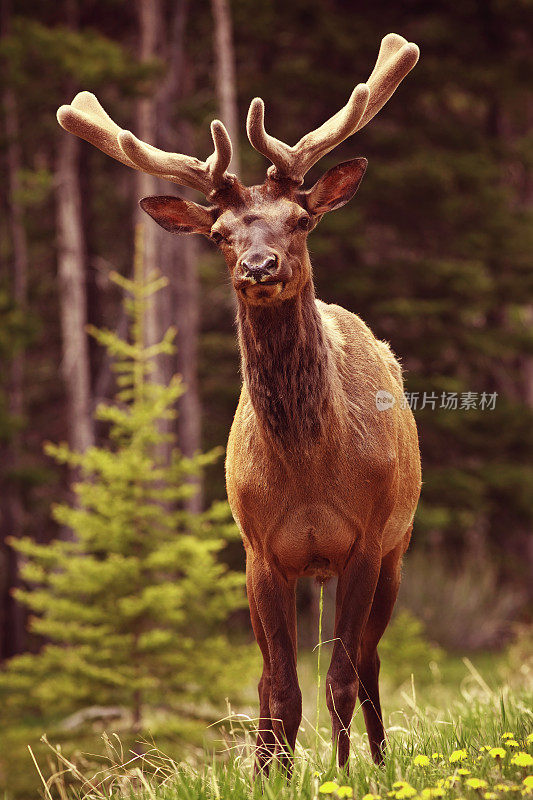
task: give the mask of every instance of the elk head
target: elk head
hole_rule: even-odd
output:
[[[235,176],[227,172],[232,153],[231,141],[223,124],[217,120],[210,125],[215,152],[204,162],[186,155],[165,152],[141,141],[128,131],[120,129],[110,118],[93,95],[87,92],[79,93],[70,106],[61,106],[57,119],[65,129],[87,140],[111,156],[133,168],[200,191],[206,196],[210,204],[205,206],[178,197],[158,196],[141,199],[141,207],[162,227],[174,233],[200,233],[211,239],[221,250],[228,265],[235,290],[244,301],[251,304],[278,302],[295,295],[311,278],[311,269],[306,246],[307,236],[326,212],[340,207],[350,200],[358,189],[367,165],[366,158],[357,158],[330,169],[310,190],[302,189],[304,176],[315,163],[339,144],[367,124],[386,102],[418,60],[419,48],[396,34],[388,34],[382,41],[376,64],[366,84],[357,84],[345,106],[321,126],[307,134],[293,147],[267,134],[264,125],[264,103],[258,97],[251,102],[247,120],[247,133],[252,146],[271,161],[264,184],[245,188]]]

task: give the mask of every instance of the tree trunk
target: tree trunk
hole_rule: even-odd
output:
[[[137,0],[137,14],[139,38],[139,57],[141,61],[147,61],[158,56],[159,37],[162,26],[160,0]],[[151,93],[150,96],[142,97],[137,101],[136,116],[136,133],[141,140],[155,145],[157,141],[157,112],[155,96]],[[143,244],[143,261],[145,278],[151,275],[159,268],[158,245],[159,233],[155,225],[149,223],[144,213],[137,205],[135,215],[135,224],[140,223],[144,228]],[[161,293],[157,293],[148,300],[145,316],[145,343],[151,346],[162,339],[163,329],[160,310],[161,304]],[[157,179],[153,176],[140,172],[136,172],[136,194],[138,199],[159,193]],[[155,381],[164,382],[165,377],[160,358],[158,359],[154,376]]]
[[[15,423],[13,433],[3,460],[4,471],[8,478],[1,504],[0,515],[0,548],[3,576],[0,604],[2,623],[0,634],[0,662],[24,650],[24,630],[25,614],[23,609],[13,596],[13,592],[19,583],[19,556],[5,541],[10,536],[18,538],[23,534],[24,516],[20,485],[9,477],[20,467],[22,444],[19,425],[24,413],[23,391],[25,351],[19,346],[12,357],[9,381],[9,412]],[[12,288],[14,300],[20,309],[25,309],[27,304],[27,290],[28,256],[26,234],[23,221],[23,209],[20,203],[20,171],[22,163],[16,100],[12,89],[7,85],[4,91],[3,100],[5,123],[9,226],[11,237]],[[7,1],[2,4],[2,15],[1,26],[3,35],[7,35],[9,29],[10,11]]]
[[[94,443],[92,420],[88,340],[85,329],[87,322],[85,271],[85,248],[82,222],[81,199],[78,170],[80,141],[72,135],[64,134],[60,138],[56,169],[56,190],[58,246],[58,269],[62,335],[62,368],[67,398],[67,412],[70,444],[75,450],[83,451]]]
[[[229,170],[239,175],[240,169],[239,150],[238,146],[239,140],[238,114],[235,69],[235,59],[233,43],[231,16],[229,0],[211,0],[214,25],[214,45],[216,66],[215,71],[216,89],[219,112],[222,121],[228,130],[233,146],[233,155]]]
[[[83,227],[82,200],[79,172],[80,139],[70,134],[62,134],[60,138],[56,166],[56,203],[58,251],[58,270],[62,336],[62,369],[67,398],[67,413],[70,447],[82,452],[94,443],[91,396],[89,350],[86,330],[87,320],[86,255]],[[78,5],[76,0],[65,0],[64,12],[66,25],[74,31],[78,26]],[[70,93],[75,92],[72,84],[68,88]]]
[[[199,284],[197,268],[198,245],[195,236],[170,236],[163,231],[159,241],[159,259],[160,269],[169,281],[166,316],[169,323],[177,327],[175,369],[182,377],[186,391],[178,401],[177,433],[179,446],[184,455],[191,456],[201,448],[201,408],[198,388]],[[158,145],[164,150],[191,153],[194,147],[191,128],[187,123],[174,119],[171,111],[192,88],[186,83],[185,56],[185,31],[189,5],[188,0],[177,0],[170,27],[170,34],[165,44],[167,72],[157,96]],[[201,482],[196,479],[197,493],[187,501],[188,511],[199,511],[202,506]],[[161,182],[158,193],[168,193],[168,185]],[[190,196],[190,190],[181,187],[180,195],[184,197]]]
[[[25,639],[25,613],[23,607],[15,600],[13,593],[19,584],[19,555],[6,543],[9,536],[20,538],[24,528],[24,511],[19,483],[11,478],[21,465],[22,438],[19,425],[24,413],[23,387],[25,356],[23,348],[19,346],[15,351],[11,363],[8,386],[9,413],[15,422],[7,450],[2,457],[4,473],[7,477],[0,506],[0,562],[3,578],[0,588],[0,615],[2,623],[0,629],[0,662],[23,651]],[[6,161],[8,181],[7,201],[11,244],[11,286],[15,303],[23,311],[27,304],[28,250],[23,218],[23,209],[20,202],[20,171],[22,163],[16,98],[8,82],[3,93],[6,145]],[[1,11],[1,29],[3,37],[9,33],[11,10],[8,0],[3,0]]]

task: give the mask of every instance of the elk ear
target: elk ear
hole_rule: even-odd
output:
[[[300,201],[311,214],[320,215],[343,206],[355,195],[365,172],[368,163],[366,158],[357,158],[337,165],[324,174],[315,184],[312,188],[305,192],[301,192]]]
[[[208,236],[215,220],[217,211],[215,207],[205,207],[191,201],[171,196],[154,196],[145,198],[140,201],[141,208],[153,218],[163,228],[174,233],[200,233]]]

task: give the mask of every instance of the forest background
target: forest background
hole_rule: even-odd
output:
[[[50,513],[54,503],[76,504],[71,487],[80,467],[45,452],[44,443],[67,441],[75,452],[106,446],[109,420],[93,417],[98,406],[116,395],[116,376],[108,354],[88,332],[88,325],[127,337],[129,320],[123,304],[125,286],[110,279],[111,272],[132,278],[135,226],[143,225],[142,261],[145,278],[158,270],[169,283],[152,297],[144,312],[145,344],[157,344],[174,325],[176,350],[164,347],[155,359],[152,380],[165,384],[180,373],[186,392],[172,397],[179,415],[165,423],[186,458],[225,444],[241,385],[231,289],[221,257],[207,241],[164,233],[137,208],[141,196],[174,193],[171,185],[130,170],[60,129],[55,110],[82,89],[94,91],[115,121],[160,148],[205,157],[209,151],[209,121],[219,116],[229,129],[236,152],[233,167],[248,184],[263,180],[266,164],[245,140],[245,115],[252,96],[266,99],[268,131],[291,144],[342,106],[354,85],[369,76],[381,38],[392,30],[421,45],[421,61],[374,122],[315,166],[309,182],[335,163],[362,154],[370,160],[367,174],[355,201],[325,219],[309,239],[318,297],[358,313],[401,359],[421,441],[424,483],[400,605],[423,624],[424,636],[449,652],[499,651],[528,635],[531,603],[533,492],[533,381],[532,178],[531,43],[526,0],[355,3],[342,0],[228,0],[125,3],[120,0],[19,1],[2,4],[0,174],[0,657],[8,670],[13,657],[39,652],[48,637],[31,626],[31,613],[19,592],[32,592],[32,581],[23,575],[26,556],[13,543],[26,537],[48,547],[74,537],[64,516]],[[207,459],[202,478],[191,478],[200,491],[177,498],[192,519],[224,498],[223,458]],[[303,648],[316,642],[316,591],[309,582],[299,592]],[[228,636],[249,640],[248,615],[234,604],[224,624]],[[221,561],[238,574],[243,568],[243,547],[228,534]]]

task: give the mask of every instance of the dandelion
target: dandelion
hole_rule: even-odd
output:
[[[414,765],[419,766],[428,766],[430,762],[430,760],[427,755],[419,754],[414,758],[413,763]]]
[[[363,800],[381,800],[381,796],[376,794],[368,793],[369,794],[364,795],[362,799]]]
[[[524,779],[522,783],[528,789],[533,790],[533,775],[530,775],[525,778]]]
[[[494,786],[495,790],[506,793],[510,791],[511,791],[511,787],[509,785],[501,783],[499,783]]]
[[[487,787],[488,785],[487,781],[483,779],[473,777],[466,780],[466,785],[473,789],[482,789]]]
[[[492,758],[499,759],[505,758],[507,754],[507,753],[504,748],[498,747],[494,747],[488,750],[489,754]]]
[[[495,792],[485,792],[484,794],[483,792],[483,797],[487,800],[497,800],[498,796]]]
[[[533,757],[525,752],[519,752],[513,756],[510,762],[516,766],[525,767],[533,766]]]
[[[465,768],[459,768],[457,771],[458,775],[464,776],[472,774],[471,773],[471,771]]]
[[[501,736],[502,739],[514,739],[515,737],[514,733],[510,732],[504,732]]]
[[[526,743],[533,743],[533,732],[526,737]]]
[[[519,742],[514,739],[508,739],[503,743],[508,747],[519,747]]]
[[[336,792],[339,788],[338,784],[332,781],[328,781],[324,783],[319,787],[319,792],[322,794],[332,794]]]
[[[436,787],[429,787],[423,789],[420,793],[424,800],[432,798],[439,798],[444,797],[446,791],[442,788]]]
[[[408,783],[404,781],[399,781],[393,784],[393,788],[396,788],[395,795],[396,800],[406,800],[413,797],[417,794],[417,790]]]
[[[340,798],[351,798],[353,795],[353,791],[352,787],[348,786],[340,786],[337,791],[337,796]]]
[[[448,759],[450,763],[460,762],[467,759],[468,755],[466,749],[454,750]]]
[[[431,757],[435,760],[440,759],[441,759],[444,757],[442,753],[434,752]]]

